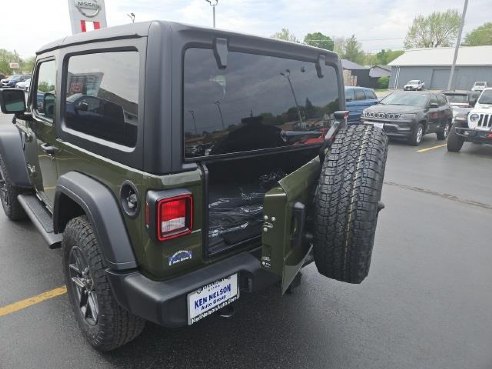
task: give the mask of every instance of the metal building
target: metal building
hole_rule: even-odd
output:
[[[454,54],[454,47],[444,48],[411,49],[406,52],[388,64],[391,66],[391,74],[389,88],[402,88],[404,84],[411,80],[424,80],[426,89],[446,89],[448,84],[449,77]],[[454,88],[469,90],[475,81],[487,81],[489,86],[492,85],[492,46],[461,46],[459,50],[455,71]]]

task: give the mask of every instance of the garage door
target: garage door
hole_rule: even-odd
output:
[[[433,89],[446,89],[447,87],[450,73],[450,69],[433,69],[431,84],[428,88]]]

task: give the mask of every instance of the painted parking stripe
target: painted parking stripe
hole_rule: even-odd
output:
[[[440,145],[434,146],[429,148],[417,150],[418,153],[426,152],[432,150],[444,147],[448,144],[442,144]]]
[[[0,317],[22,310],[31,306],[42,302],[59,296],[64,294],[68,291],[65,286],[62,286],[29,298],[1,307],[0,308]]]

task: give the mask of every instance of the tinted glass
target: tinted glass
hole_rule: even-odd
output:
[[[479,104],[492,104],[492,90],[485,90],[480,96],[479,100],[478,101]]]
[[[377,97],[373,91],[369,90],[365,90],[366,98],[369,99],[377,99]]]
[[[346,101],[350,101],[354,100],[355,96],[354,95],[354,89],[350,88],[349,89],[345,89],[345,95]]]
[[[422,107],[426,106],[427,102],[429,98],[427,94],[423,94],[412,92],[395,92],[382,100],[380,104],[387,105],[405,105]]]
[[[445,97],[443,96],[445,95],[437,95],[438,102],[440,106],[443,106],[447,104],[447,101]]]
[[[464,95],[453,94],[449,94],[451,95],[446,95],[447,99],[450,103],[468,103],[468,95],[462,94]]]
[[[188,49],[185,54],[184,77],[184,107],[183,116],[184,124],[185,156],[189,158],[207,155],[223,154],[303,144],[314,144],[321,143],[333,117],[333,112],[339,109],[337,79],[335,69],[326,65],[321,66],[323,77],[319,77],[314,63],[279,58],[268,56],[229,52],[226,69],[219,69],[212,50],[208,49]]]
[[[36,85],[37,87],[37,91],[34,97],[35,104],[34,105],[37,115],[48,119],[52,120],[54,116],[56,89],[56,64],[54,60],[43,62],[39,66]]]
[[[69,58],[65,111],[65,122],[68,127],[89,135],[126,146],[135,146],[137,136],[138,114],[139,78],[139,54],[135,51],[125,51],[123,52],[108,52],[73,56]]]
[[[355,90],[355,100],[365,100],[365,95],[363,91],[361,90]]]

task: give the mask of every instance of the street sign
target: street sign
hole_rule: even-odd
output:
[[[20,68],[19,63],[15,62],[10,62],[9,65],[10,69],[18,69]]]
[[[107,26],[104,0],[68,0],[72,30],[72,34],[105,28]]]

